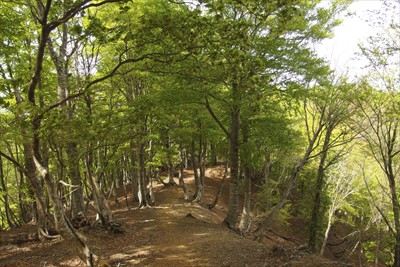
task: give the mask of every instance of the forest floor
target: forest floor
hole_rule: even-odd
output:
[[[126,205],[124,190],[119,190],[118,202],[110,200],[111,206],[115,214],[116,221],[121,223],[124,233],[120,234],[109,233],[99,226],[82,230],[87,237],[94,252],[107,262],[106,266],[249,266],[333,266],[337,267],[342,265],[332,260],[311,254],[304,248],[306,228],[299,222],[291,223],[297,227],[282,228],[278,226],[268,230],[263,238],[263,243],[256,242],[242,236],[228,229],[222,222],[228,207],[229,180],[227,180],[218,205],[211,211],[203,205],[191,203],[184,200],[182,189],[176,186],[155,185],[156,207],[139,209],[133,206],[131,196],[128,195],[129,210]],[[12,230],[0,232],[0,267],[23,266],[85,266],[74,253],[73,249],[69,247],[61,240],[57,239],[40,242],[36,236],[36,229],[34,225],[28,224]],[[211,203],[214,198],[223,173],[223,167],[207,169],[206,187],[203,199],[204,203]],[[193,175],[188,171],[185,180],[193,193]]]

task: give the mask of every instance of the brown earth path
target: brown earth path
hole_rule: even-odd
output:
[[[96,254],[107,261],[111,266],[270,266],[268,259],[269,250],[263,245],[240,236],[230,230],[221,223],[226,209],[224,206],[216,206],[217,214],[197,204],[184,201],[182,190],[177,187],[165,187],[161,184],[155,187],[157,206],[150,208],[128,210],[124,204],[124,197],[120,197],[120,202],[113,205],[116,220],[123,224],[124,234],[109,234],[103,229],[98,227],[84,231]],[[65,247],[61,240],[52,240],[41,242],[35,240],[29,241],[29,234],[34,237],[35,225],[26,225],[20,228],[7,232],[0,232],[0,266],[84,266],[74,254],[72,248]],[[213,171],[206,173],[213,178],[207,178],[207,184],[205,200],[210,200],[214,195],[219,181]],[[192,178],[188,177],[186,182],[193,183]],[[219,168],[218,175],[223,171]],[[225,198],[220,202],[224,205]]]
[[[98,226],[88,229],[82,229],[88,240],[94,252],[102,258],[102,266],[153,266],[168,267],[201,266],[260,267],[264,266],[273,267],[285,266],[310,267],[323,266],[327,267],[352,266],[313,255],[298,249],[306,240],[304,236],[305,228],[304,223],[298,222],[291,223],[291,227],[274,226],[265,233],[263,244],[250,240],[235,233],[222,224],[223,219],[227,212],[229,191],[229,178],[225,183],[219,203],[212,211],[198,204],[188,202],[183,199],[183,193],[181,188],[172,186],[166,187],[161,184],[155,185],[156,207],[139,209],[132,204],[131,194],[128,195],[129,210],[125,204],[124,190],[120,187],[118,197],[118,202],[110,201],[116,220],[122,224],[124,234],[113,234]],[[58,239],[41,242],[36,238],[36,226],[28,224],[9,231],[0,231],[0,267],[31,267],[69,266],[84,267],[83,263],[74,253],[73,248],[66,246],[64,242]],[[207,168],[206,177],[206,186],[203,197],[204,203],[212,203],[224,171],[222,167]],[[187,172],[185,178],[192,195],[194,186],[193,173]]]

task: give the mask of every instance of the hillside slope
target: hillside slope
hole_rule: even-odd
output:
[[[301,240],[296,242],[281,237],[274,232],[266,233],[266,244],[262,244],[243,237],[230,230],[221,223],[227,208],[227,182],[219,205],[212,212],[200,205],[183,201],[182,190],[177,187],[157,185],[155,189],[157,206],[150,208],[139,209],[126,207],[124,196],[120,196],[119,201],[112,205],[117,221],[123,224],[124,234],[112,234],[98,226],[88,229],[83,229],[95,253],[101,257],[109,266],[280,266],[341,266],[329,260],[311,255],[300,247]],[[73,250],[65,245],[61,240],[48,240],[42,243],[35,238],[35,225],[26,225],[8,232],[1,232],[0,243],[0,266],[84,266],[82,262],[73,254]],[[209,202],[213,198],[222,173],[221,168],[208,169],[204,201]],[[186,180],[192,188],[193,178],[188,174]]]

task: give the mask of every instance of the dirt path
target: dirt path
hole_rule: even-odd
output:
[[[110,266],[268,266],[272,266],[267,263],[269,253],[265,246],[242,237],[229,230],[222,223],[224,210],[223,206],[216,207],[219,215],[197,204],[188,203],[183,200],[182,189],[175,187],[165,187],[159,184],[156,188],[156,196],[157,206],[152,208],[126,210],[122,200],[114,206],[116,220],[122,223],[125,234],[111,234],[100,228],[85,231],[94,251],[108,262]],[[0,248],[0,266],[84,266],[73,253],[72,249],[64,246],[63,241],[57,240],[43,242],[33,241],[27,242],[28,234],[34,233],[36,227],[28,225],[7,233],[2,233]],[[212,199],[218,179],[214,177],[207,180],[206,199]],[[191,182],[190,176],[186,181]],[[211,172],[210,176],[215,176]]]
[[[210,223],[210,218],[217,220],[214,214],[210,215],[201,207],[190,205],[176,204],[172,205],[165,205],[154,208],[135,211],[135,220],[124,221],[124,225],[132,235],[133,239],[124,240],[124,245],[118,253],[107,255],[114,264],[146,266],[264,266],[267,251],[261,244],[253,242],[235,234],[222,225]]]
[[[200,266],[218,266],[243,267],[247,266],[262,267],[288,266],[309,267],[330,267],[348,266],[313,255],[298,249],[305,239],[302,235],[305,231],[305,226],[300,223],[292,223],[295,227],[289,231],[281,227],[276,227],[266,232],[263,244],[249,240],[229,230],[222,222],[227,212],[229,191],[229,181],[226,181],[219,204],[211,211],[199,205],[184,201],[182,189],[172,186],[166,187],[161,184],[156,185],[155,190],[157,207],[138,209],[133,207],[132,200],[128,198],[130,205],[130,211],[125,205],[123,190],[120,190],[118,203],[111,203],[117,221],[123,224],[124,234],[113,234],[98,226],[90,229],[82,230],[87,237],[94,252],[103,259],[101,266],[159,266],[163,267]],[[73,248],[66,246],[62,240],[48,240],[40,243],[35,237],[36,227],[28,224],[8,232],[0,232],[0,267],[10,267],[69,266],[84,267],[83,263],[74,253]],[[206,203],[211,203],[215,195],[223,173],[223,167],[207,169],[206,187],[203,198]],[[193,176],[188,172],[185,178],[193,195]]]

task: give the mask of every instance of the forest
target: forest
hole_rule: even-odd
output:
[[[334,234],[340,230],[343,234],[335,240],[343,249],[337,258],[351,266],[400,266],[400,127],[400,1],[387,1],[377,20],[390,20],[389,26],[359,45],[357,57],[365,63],[363,76],[352,78],[340,69],[332,69],[327,60],[320,57],[313,47],[325,39],[333,37],[334,29],[342,22],[351,0],[197,0],[1,0],[0,8],[0,255],[8,248],[7,233],[26,225],[34,225],[39,243],[60,237],[79,259],[77,266],[131,266],[127,263],[102,265],[100,251],[89,241],[91,232],[82,230],[86,224],[111,237],[127,236],[128,220],[119,220],[114,204],[119,196],[122,209],[138,212],[136,216],[161,212],[157,193],[167,189],[178,194],[184,205],[197,205],[209,213],[226,198],[226,208],[218,225],[248,242],[263,243],[273,227],[287,227],[301,221],[304,247],[314,255],[326,256]],[[232,265],[181,262],[172,266],[241,266]],[[219,179],[211,183],[210,172],[220,170]],[[385,9],[398,11],[394,17],[385,16]],[[0,256],[0,266],[12,266],[10,262]],[[169,266],[153,262],[138,266]],[[144,234],[147,230],[138,228],[136,232]],[[189,171],[194,180],[187,179]]]

